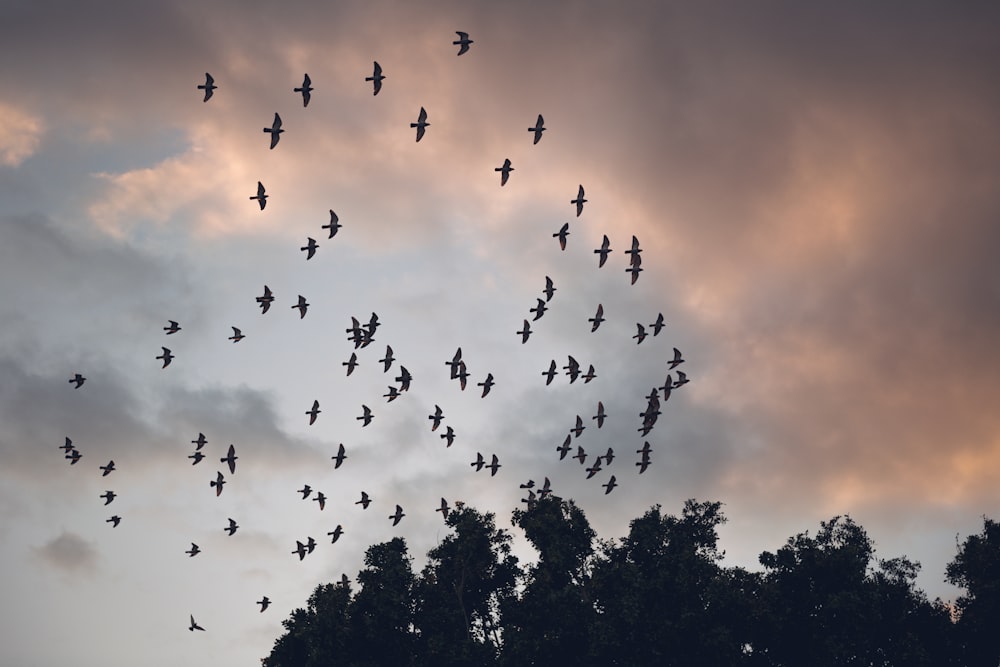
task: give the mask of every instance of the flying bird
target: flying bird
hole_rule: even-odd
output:
[[[485,397],[489,393],[491,389],[494,385],[494,379],[492,373],[488,373],[488,374],[484,382],[477,383],[477,386],[483,387],[483,389],[481,397]]]
[[[586,469],[587,473],[587,479],[590,479],[602,470],[602,458],[598,456],[592,466]]]
[[[683,371],[677,371],[677,376],[678,376],[677,380],[673,384],[673,388],[677,388],[689,382],[686,375]]]
[[[266,284],[264,287],[264,292],[263,296],[256,297],[257,303],[261,306],[262,314],[266,313],[274,299],[273,293]]]
[[[66,455],[65,458],[70,460],[70,465],[74,465],[79,461],[82,456],[78,450],[74,449]]]
[[[669,362],[668,370],[674,369],[677,366],[685,361],[682,357],[681,352],[675,347],[673,350],[673,359]]]
[[[523,323],[523,329],[516,332],[522,339],[522,344],[526,343],[531,333],[530,324],[526,318]]]
[[[354,504],[361,504],[363,509],[367,509],[372,500],[366,492],[362,491],[361,494],[361,500],[355,502]]]
[[[604,235],[600,249],[595,249],[594,253],[599,255],[599,268],[604,266],[608,256],[611,251],[610,247],[610,243],[607,235]]]
[[[300,313],[300,319],[304,318],[307,311],[309,305],[306,300],[302,295],[298,295],[298,301],[296,305],[291,306],[292,309],[299,309]]]
[[[227,339],[236,343],[240,341],[246,337],[242,333],[240,329],[234,326],[232,328],[234,334]]]
[[[499,468],[502,467],[498,460],[497,454],[493,454],[491,462],[487,467],[491,470],[491,477],[496,475]]]
[[[616,486],[616,478],[613,474],[607,483],[601,486],[606,487],[605,495],[609,494]]]
[[[582,419],[580,415],[576,415],[575,428],[570,429],[570,433],[572,433],[578,438],[582,433],[585,428]]]
[[[541,375],[546,376],[546,385],[550,384],[554,378],[557,372],[557,362],[554,360],[550,360],[550,365],[547,371],[543,371]]]
[[[330,229],[328,238],[332,239],[343,225],[339,224],[339,218],[335,212],[331,209],[329,210],[330,216],[330,223],[326,225],[322,225],[321,229]]]
[[[395,360],[391,346],[386,345],[386,351],[385,356],[379,360],[383,365],[383,372],[387,372]]]
[[[460,346],[456,352],[451,361],[446,361],[446,365],[450,366],[450,379],[454,379],[458,376],[458,371],[462,358],[462,351]]]
[[[166,368],[170,364],[174,357],[171,352],[171,350],[165,347],[160,348],[163,350],[162,354],[155,357],[158,360],[162,360],[163,362],[162,368]]]
[[[114,515],[108,519],[107,518],[105,522],[112,523],[113,527],[117,527],[121,521],[121,517],[117,515]]]
[[[459,381],[461,390],[464,391],[466,387],[467,383],[467,379],[469,375],[464,360],[459,362],[459,369],[456,377]]]
[[[306,415],[309,415],[310,419],[309,421],[309,425],[313,425],[318,415],[321,411],[319,408],[319,404],[318,400],[314,400],[311,410],[305,412]]]
[[[200,450],[207,442],[206,438],[204,434],[199,432],[197,440],[192,440],[191,443],[196,445],[196,450]]]
[[[193,459],[192,465],[196,465],[206,456],[197,450],[192,454],[187,457]]]
[[[579,461],[581,465],[584,465],[586,460],[586,455],[585,451],[582,446],[578,446],[576,455],[573,457]]]
[[[630,284],[634,285],[637,280],[639,273],[643,270],[639,265],[633,265],[629,268],[625,269],[626,273],[631,273],[631,280]]]
[[[445,498],[441,497],[440,506],[434,511],[441,512],[444,520],[447,520],[448,515],[450,511],[448,504]]]
[[[264,128],[263,132],[271,134],[270,143],[270,149],[275,148],[280,138],[280,134],[284,132],[281,119],[278,113],[276,111],[272,125],[270,128]]]
[[[113,501],[117,494],[111,490],[107,490],[105,493],[99,496],[105,500],[104,505],[108,505]]]
[[[473,44],[473,40],[469,39],[468,33],[460,31],[455,31],[459,38],[460,39],[453,41],[453,45],[458,45],[460,48],[457,54],[459,56],[465,53],[469,50],[469,45]]]
[[[193,557],[199,554],[201,550],[197,544],[191,542],[191,549],[184,552],[190,556],[188,557]]]
[[[561,250],[565,251],[567,240],[569,233],[569,222],[564,223],[558,232],[553,234],[552,236],[558,238],[560,244]]]
[[[539,497],[543,499],[548,496],[551,492],[551,483],[548,477],[545,477],[542,487],[539,489],[538,493]]]
[[[475,467],[477,472],[482,470],[482,469],[485,464],[485,460],[482,454],[477,452],[477,457],[475,461],[470,464],[470,466]]]
[[[221,472],[217,472],[217,476],[216,480],[210,481],[210,487],[215,487],[217,497],[221,494],[224,484],[226,483],[223,475]]]
[[[59,446],[66,454],[76,448],[73,446],[72,441],[69,437],[65,437],[64,445]]]
[[[596,378],[595,368],[594,368],[593,364],[590,364],[587,372],[580,376],[584,381],[585,384]]]
[[[189,630],[192,631],[197,630],[204,631],[205,629],[196,623],[192,614],[190,617],[190,623]]]
[[[511,166],[511,161],[505,158],[504,164],[500,167],[495,168],[495,171],[501,172],[501,186],[504,186],[508,180],[510,172],[515,169]]]
[[[378,94],[382,86],[382,80],[386,78],[382,73],[382,69],[377,61],[373,61],[374,63],[373,76],[365,78],[365,82],[370,81],[373,83],[373,96]]]
[[[270,600],[267,596],[263,596],[262,600],[255,603],[261,606],[260,612],[263,613],[270,604]]]
[[[426,122],[427,116],[425,109],[421,107],[418,117],[417,122],[409,124],[411,128],[416,128],[416,141],[419,142],[424,135],[426,126],[427,128],[431,123]]]
[[[645,339],[647,335],[644,327],[641,323],[637,323],[637,334],[632,337],[632,338],[637,340],[637,344],[641,344]]]
[[[315,254],[317,248],[319,247],[316,241],[312,237],[307,237],[307,245],[300,248],[301,251],[307,252],[307,260],[311,259]]]
[[[539,113],[536,123],[534,127],[529,127],[527,131],[534,133],[533,144],[536,144],[541,140],[542,134],[547,128],[544,127],[544,123],[543,116]]]
[[[342,442],[339,445],[338,452],[335,456],[331,457],[335,464],[335,469],[339,468],[347,457],[345,448]]]
[[[630,249],[625,251],[625,253],[630,255],[630,263],[634,266],[641,264],[641,259],[640,254],[642,251],[639,246],[639,243],[636,236],[633,235]]]
[[[313,501],[318,502],[321,511],[325,509],[325,505],[326,497],[323,492],[317,492],[316,496],[313,499]]]
[[[404,366],[400,365],[400,375],[394,378],[396,381],[400,383],[400,391],[408,391],[413,378],[409,371]]]
[[[78,389],[83,385],[86,380],[86,378],[77,372],[71,380],[70,378],[69,383],[71,384],[75,383],[75,388]]]
[[[388,516],[388,518],[393,520],[393,526],[396,526],[405,515],[400,505],[397,504],[395,508],[394,514]]]
[[[532,321],[536,321],[543,316],[547,309],[546,302],[538,297],[537,301],[537,305],[528,311],[536,314]]]
[[[557,447],[556,449],[560,454],[560,460],[563,460],[571,449],[571,444],[572,436],[570,433],[566,438],[561,446]]]
[[[307,538],[306,546],[307,553],[312,553],[315,548],[317,543],[311,536]]]
[[[570,355],[568,355],[568,364],[562,368],[567,371],[570,378],[570,383],[574,383],[579,375],[580,371],[579,363]]]
[[[212,96],[217,87],[214,83],[214,78],[209,73],[205,73],[205,83],[202,85],[198,85],[197,88],[204,91],[204,97],[203,102],[207,102]]]
[[[437,405],[435,405],[435,412],[431,415],[429,415],[427,419],[432,420],[432,425],[431,432],[435,431],[440,425],[443,418],[443,412],[441,408]]]
[[[451,426],[447,426],[445,433],[440,435],[439,437],[446,440],[446,446],[449,447],[453,444],[455,436],[455,432]]]
[[[307,548],[305,544],[298,540],[296,540],[296,549],[291,552],[293,554],[298,554],[300,561],[303,560],[307,552]]]
[[[315,89],[311,85],[311,80],[308,74],[306,73],[301,87],[293,88],[293,92],[300,93],[302,94],[303,102],[303,107],[307,107],[311,98],[311,91]]]
[[[584,199],[584,189],[582,185],[579,185],[577,197],[569,202],[576,205],[576,214],[578,218],[581,214],[583,209],[583,204],[589,200]]]
[[[235,520],[228,518],[228,526],[223,528],[224,532],[227,532],[229,536],[233,535],[239,527]]]
[[[369,407],[363,404],[362,407],[364,413],[360,416],[356,417],[356,420],[362,421],[362,428],[370,424],[373,418],[373,414]]]
[[[259,180],[258,182],[257,191],[257,195],[249,197],[252,200],[257,200],[259,204],[260,210],[263,211],[266,205],[266,201],[269,195],[266,194],[265,188]]]
[[[302,499],[305,500],[311,494],[312,490],[311,485],[305,484],[303,488],[296,491],[302,494]]]
[[[348,578],[346,574],[342,574],[341,578],[337,585],[343,588],[348,588],[350,583],[350,579]]]
[[[548,275],[545,278],[546,285],[543,291],[546,297],[546,301],[550,301],[554,295],[556,289],[552,280]]]
[[[338,524],[334,530],[327,533],[328,536],[332,536],[331,544],[336,543],[343,533],[342,525]]]
[[[609,465],[612,463],[615,457],[612,446],[611,448],[610,446],[604,456],[605,462]]]
[[[598,428],[602,428],[606,416],[605,409],[602,401],[598,401],[598,405],[597,414],[591,418],[596,420]]]
[[[116,469],[114,461],[110,459],[109,463],[103,466],[98,467],[103,471],[102,476],[106,476]]]
[[[387,393],[382,396],[387,399],[387,402],[391,402],[397,398],[398,398],[400,394],[398,389],[394,386],[391,385],[387,387]]]
[[[588,321],[592,323],[592,327],[591,332],[596,332],[596,331],[600,325],[605,319],[603,315],[603,305],[599,304],[595,315],[593,318],[589,318]]]
[[[220,459],[220,462],[226,463],[228,465],[231,474],[234,474],[235,472],[236,461],[239,457],[235,455],[235,447],[231,443],[228,449],[227,456]]]
[[[181,328],[176,321],[168,320],[169,326],[163,328],[167,335],[171,335],[177,332],[182,329]]]
[[[653,330],[654,337],[659,334],[664,327],[664,317],[662,313],[659,313],[654,323],[649,325]]]

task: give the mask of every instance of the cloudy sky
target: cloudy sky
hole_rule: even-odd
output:
[[[523,494],[518,484],[549,477],[556,492],[579,502],[602,537],[623,536],[630,520],[658,502],[675,514],[687,498],[723,501],[730,522],[720,531],[727,564],[756,567],[756,556],[840,513],[865,526],[884,559],[904,554],[924,564],[918,584],[934,598],[960,594],[941,580],[957,541],[1000,513],[1000,353],[1000,197],[1000,99],[996,8],[920,3],[762,3],[296,2],[31,3],[0,2],[0,360],[0,663],[21,665],[256,664],[316,584],[357,574],[366,546],[398,535],[407,538],[417,566],[446,530],[434,509],[442,497],[495,512],[504,527]],[[648,437],[637,434],[646,394],[664,383],[674,346],[682,350],[690,383],[674,392]],[[613,446],[618,458],[594,477],[556,451],[579,414],[588,428],[574,441],[592,457]],[[355,349],[344,329],[374,312],[382,323],[350,378],[342,365]],[[597,379],[545,383],[540,372],[572,355]],[[526,345],[517,334],[548,277],[557,291]],[[209,487],[231,442],[240,458],[220,497]],[[464,393],[444,365],[460,346],[471,377]],[[410,391],[390,404],[383,397],[403,364],[414,376]],[[427,419],[437,404],[457,436],[449,449]],[[626,253],[634,234],[641,242],[643,272],[631,286]],[[478,452],[500,457],[496,477],[469,467]],[[274,151],[262,131],[278,112],[286,129]],[[661,312],[666,328],[638,344],[632,336]],[[640,477],[634,464],[644,439],[652,446],[652,466]],[[418,144],[409,125],[423,106],[431,126]],[[295,492],[306,483],[327,495],[325,511]],[[293,90],[307,72],[315,89],[308,108]],[[366,81],[376,60],[387,76],[377,97]],[[302,562],[290,552],[309,535],[320,545]],[[205,433],[207,460],[190,465],[197,433]],[[59,447],[68,436],[83,458],[71,467]],[[265,316],[254,301],[267,284],[276,300]],[[594,252],[605,234],[614,250],[602,269]],[[270,196],[265,211],[249,200],[260,180]],[[548,129],[536,146],[528,130],[540,113]],[[209,71],[219,87],[206,104],[199,89]],[[332,240],[323,228],[333,208],[343,226]],[[570,202],[582,183],[588,202],[579,218]],[[600,303],[608,320],[593,334],[588,323]],[[515,168],[504,188],[495,169],[507,158]],[[600,431],[591,418],[600,400],[610,416]],[[476,385],[490,372],[497,384],[485,399]],[[350,458],[338,470],[330,459],[342,442]],[[177,358],[164,370],[156,358],[165,344]],[[475,41],[457,58],[457,29]],[[396,528],[387,517],[398,503],[407,515]],[[565,252],[551,235],[570,223]],[[304,319],[292,307],[300,294],[311,304]],[[320,244],[314,258],[299,250],[310,236]],[[376,416],[366,428],[357,419],[364,403]],[[367,511],[354,504],[364,489],[375,499]],[[333,546],[325,535],[340,523],[346,534]],[[316,399],[322,411],[312,427],[305,413]],[[231,538],[222,531],[230,516],[241,526]],[[79,390],[66,381],[78,371],[88,379]],[[264,614],[254,603],[266,594],[274,603]],[[387,344],[398,361],[381,371]],[[98,467],[113,459],[118,469],[105,478]],[[187,631],[189,613],[207,632]],[[603,494],[611,473],[620,487]]]

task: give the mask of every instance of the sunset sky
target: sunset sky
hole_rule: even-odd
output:
[[[882,559],[905,555],[924,565],[917,584],[933,598],[961,594],[942,580],[960,540],[1000,514],[1000,165],[1000,9],[983,3],[617,2],[35,2],[0,0],[0,531],[0,664],[99,667],[257,664],[316,584],[355,576],[370,544],[405,536],[417,569],[447,530],[435,510],[442,497],[491,511],[506,528],[530,478],[579,503],[601,538],[624,536],[629,522],[656,503],[677,514],[687,498],[724,502],[723,563],[758,569],[757,556],[837,515],[849,514],[869,532]],[[690,383],[674,391],[650,435],[638,434],[647,393],[664,382],[676,346]],[[555,452],[580,414],[587,428],[575,442],[592,458],[612,445],[618,458],[591,480],[578,462]],[[344,329],[374,312],[382,323],[350,378],[342,365],[355,350]],[[596,380],[546,384],[541,371],[572,354]],[[526,345],[517,336],[548,276],[557,289]],[[462,392],[445,366],[461,346],[471,385]],[[642,272],[633,286],[626,271],[632,235],[642,244]],[[414,376],[410,392],[387,404],[400,363]],[[469,467],[478,452],[501,460],[496,477]],[[633,336],[660,313],[667,326],[638,344]],[[273,151],[264,132],[278,112],[285,131]],[[634,452],[649,440],[653,464],[639,476]],[[305,483],[327,495],[326,509],[296,493]],[[307,72],[315,89],[308,108],[294,90]],[[302,562],[290,552],[309,535],[320,544]],[[423,106],[431,123],[419,144],[411,126]],[[387,76],[377,97],[367,81],[376,60]],[[190,465],[197,433],[207,436],[206,461]],[[59,447],[68,436],[83,457],[71,467]],[[219,461],[231,443],[239,456],[234,476]],[[276,300],[264,316],[255,301],[267,284]],[[605,234],[613,251],[602,269],[594,252]],[[322,228],[333,209],[343,226],[332,240]],[[540,113],[547,129],[536,146],[528,130]],[[270,196],[263,212],[251,199],[260,180]],[[456,31],[467,31],[474,44],[457,58]],[[608,320],[593,334],[589,321],[600,303]],[[336,471],[330,458],[342,442],[350,458]],[[228,483],[219,498],[208,484],[223,469]],[[582,184],[588,200],[579,218],[571,202]],[[504,187],[496,170],[507,158],[515,169]],[[610,416],[600,430],[592,419],[600,400]],[[440,431],[429,430],[435,404],[445,415]],[[478,386],[489,372],[497,384],[484,399]],[[380,366],[388,344],[397,360],[386,374]],[[312,260],[300,250],[310,236],[320,245]],[[292,307],[300,294],[311,304],[304,319]],[[369,427],[359,425],[362,403],[376,415]],[[206,71],[219,88],[202,102]],[[396,528],[388,518],[398,503],[407,515]],[[374,498],[368,511],[354,504],[364,489]],[[552,235],[569,222],[566,251]],[[313,426],[305,413],[316,399],[322,411]],[[340,523],[346,532],[336,545],[325,535]],[[457,434],[450,449],[439,436],[447,425]],[[241,526],[231,538],[222,531],[230,516]],[[533,553],[515,530],[520,558]],[[67,382],[77,372],[88,378],[79,390]],[[161,345],[177,357],[161,369]],[[187,631],[192,613],[205,633]],[[620,486],[604,495],[611,473]]]

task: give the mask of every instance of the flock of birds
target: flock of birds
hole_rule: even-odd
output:
[[[673,347],[673,357],[668,362],[668,373],[663,385],[652,388],[639,415],[641,424],[637,430],[644,438],[651,432],[670,393],[688,382],[685,373],[676,369],[684,360],[680,351]],[[360,364],[358,353],[372,344],[381,322],[374,311],[365,324],[352,315],[347,338],[354,346],[350,358],[342,363],[349,377]],[[556,291],[553,280],[546,275],[542,296],[529,311],[534,317],[524,319],[522,329],[516,332],[525,345],[533,332],[531,326],[545,315]],[[450,360],[445,361],[450,379],[456,381],[462,391],[466,389],[470,375],[460,346]],[[384,397],[389,404],[410,390],[413,375],[400,362],[394,385],[389,385]],[[597,377],[593,363],[583,372],[581,363],[570,355],[562,368],[571,384],[581,378],[586,385]],[[556,450],[561,462],[574,450],[573,444],[586,428],[583,417],[577,414],[573,426]],[[547,476],[537,489],[533,479],[519,485],[528,495],[521,501],[529,506],[552,493],[551,480]],[[612,465],[616,457],[612,446],[606,452],[593,456],[585,469],[588,480]],[[502,466],[497,454],[478,452],[470,465],[476,471],[489,470],[492,478]],[[635,284],[641,270],[641,247],[634,235],[628,250],[631,284]],[[316,549],[317,542],[311,535],[297,541],[291,553],[302,560]],[[325,509],[327,496],[306,483],[298,492],[304,501],[311,497],[321,511]],[[271,126],[262,130],[270,136],[270,150],[277,146],[284,131],[280,115],[276,112]],[[200,433],[191,443],[196,447],[188,457],[196,466],[205,459],[206,435]],[[276,300],[274,292],[264,284],[263,293],[255,298],[262,315],[267,314]],[[225,456],[218,458],[231,478],[236,474],[236,446],[230,443]],[[641,475],[651,464],[651,445],[646,441],[636,452],[640,457],[635,465]],[[420,142],[430,124],[426,110],[421,106],[416,122],[409,125],[416,130],[416,141]],[[364,81],[373,83],[373,94],[378,95],[386,78],[378,62],[374,62],[373,74]],[[303,107],[309,106],[313,89],[310,77],[306,74],[301,85],[292,90],[302,96]],[[598,268],[604,267],[611,252],[609,237],[604,234],[601,246],[593,251],[598,257]],[[67,436],[62,448],[71,465],[77,465],[83,456]],[[437,404],[428,418],[431,432],[437,432],[445,420],[444,410]],[[205,74],[205,83],[196,87],[204,92],[204,102],[209,102],[218,87],[210,73]],[[376,361],[387,374],[397,361],[391,346],[386,345],[384,356]],[[331,209],[329,223],[321,226],[332,240],[342,226],[336,213]],[[546,130],[543,116],[539,114],[534,126],[527,128],[533,136],[533,145],[538,144]],[[229,480],[221,469],[208,484],[219,497]],[[476,386],[481,388],[481,397],[486,399],[497,382],[490,371]],[[578,217],[582,215],[586,201],[584,186],[580,185],[575,198],[570,201]],[[553,358],[542,374],[548,387],[559,373],[559,363]],[[557,239],[561,250],[566,251],[569,233],[569,222],[551,235]],[[591,332],[596,332],[605,320],[603,304],[598,304],[594,317],[590,318]],[[332,460],[334,469],[339,469],[348,458],[346,446],[341,442]],[[366,428],[376,416],[368,405],[361,404],[361,414],[355,418]],[[457,32],[458,56],[465,54],[473,42],[465,32]],[[310,426],[316,423],[322,411],[318,398],[305,412]],[[506,186],[513,169],[509,158],[495,170],[501,174],[500,186]],[[165,370],[176,357],[170,348],[161,345],[162,354],[155,356]],[[308,260],[313,259],[320,244],[310,236],[301,248]],[[591,418],[599,430],[608,417],[602,401],[598,401],[596,412]],[[256,195],[250,197],[264,211],[268,196],[262,183],[258,182]],[[456,432],[450,424],[439,435],[448,449],[455,443]],[[298,310],[300,320],[306,316],[310,304],[299,294],[291,309]],[[649,326],[653,337],[658,336],[666,325],[661,312]],[[572,459],[586,467],[589,454],[577,443]],[[401,505],[395,503],[395,511],[387,517],[396,527],[406,515]],[[362,490],[355,504],[367,511],[374,498]],[[164,335],[174,335],[183,330],[178,321],[168,320]],[[618,486],[616,475],[612,474],[603,485],[605,496]],[[436,510],[446,520],[451,507],[443,496]],[[344,533],[343,525],[339,524],[327,534],[335,544]],[[641,344],[647,336],[646,325],[637,322],[636,343]],[[231,537],[240,526],[232,517],[222,529]],[[104,478],[116,470],[114,459],[99,467]],[[229,340],[235,344],[247,337],[234,325]],[[84,385],[86,378],[77,372],[69,381],[78,390]],[[118,495],[111,489],[100,495],[107,507]],[[193,541],[186,553],[191,559],[203,552]],[[115,513],[106,521],[116,528],[123,519]],[[270,604],[269,598],[265,595],[257,603],[263,613]],[[189,629],[204,631],[191,614]],[[339,584],[347,586],[350,580],[344,574]]]

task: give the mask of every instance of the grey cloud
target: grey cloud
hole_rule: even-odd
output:
[[[72,575],[88,575],[97,571],[99,567],[99,553],[91,542],[74,533],[65,530],[41,546],[32,547],[32,553],[46,565],[65,574]]]

